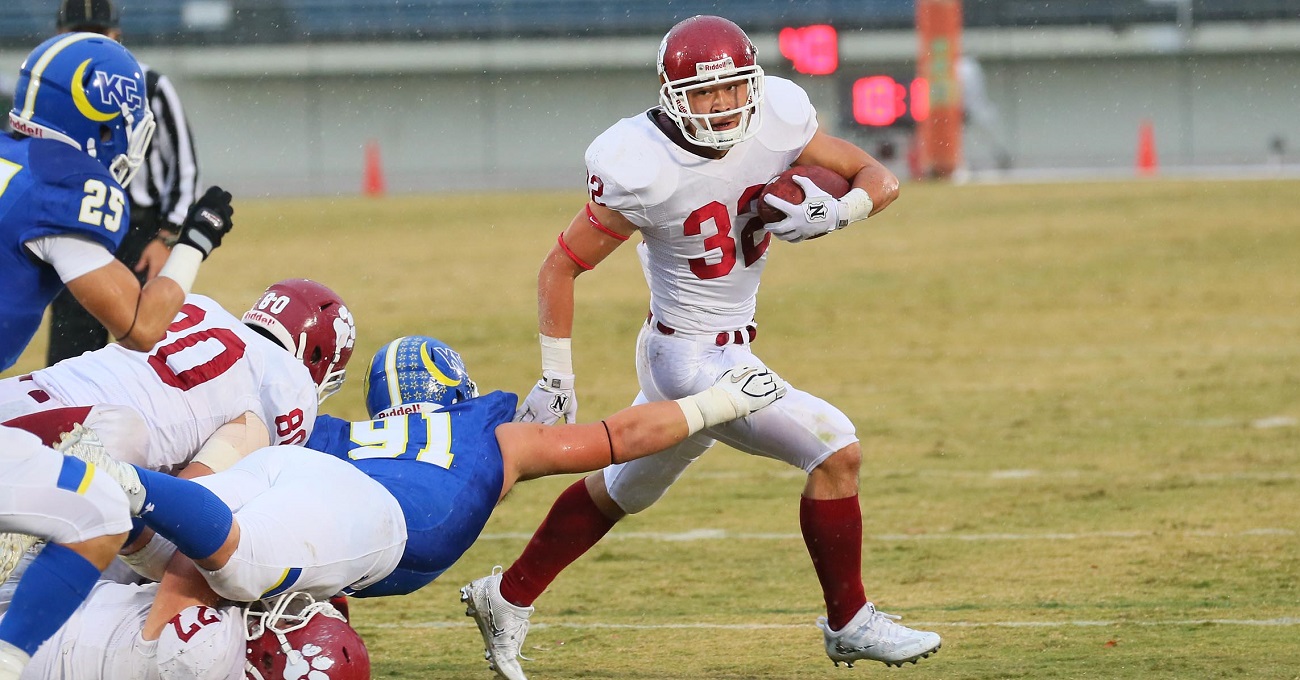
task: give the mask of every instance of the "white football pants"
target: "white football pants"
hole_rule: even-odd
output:
[[[28,534],[57,543],[78,543],[103,536],[129,532],[131,525],[127,498],[119,485],[107,474],[76,459],[67,459],[58,452],[43,445],[35,435],[14,428],[0,427],[0,531]]]
[[[767,408],[744,418],[706,429],[678,445],[651,456],[605,468],[604,478],[609,494],[624,511],[634,515],[656,502],[689,466],[717,440],[744,452],[783,461],[810,473],[835,451],[858,441],[852,422],[836,406],[790,385],[785,396]],[[665,335],[644,324],[637,340],[636,367],[641,390],[633,404],[681,398],[709,388],[723,372],[740,365],[764,365],[747,344],[716,345],[712,337],[692,338],[680,333]]]

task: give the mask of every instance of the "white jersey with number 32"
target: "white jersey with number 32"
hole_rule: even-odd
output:
[[[131,351],[116,344],[63,361],[31,375],[35,384],[66,405],[117,404],[138,411],[149,428],[146,467],[167,470],[187,463],[217,428],[251,411],[269,428],[271,444],[300,444],[306,441],[317,414],[317,389],[305,364],[277,344],[255,332],[208,297],[191,294],[163,338],[149,353]]]
[[[643,237],[642,258],[651,291],[651,311],[661,323],[682,332],[705,333],[742,328],[753,320],[760,277],[771,237],[757,217],[757,196],[766,182],[795,162],[817,130],[816,113],[803,89],[786,79],[765,77],[765,95],[756,124],[760,125],[757,135],[731,148],[722,159],[707,159],[687,151],[667,137],[652,118],[653,111],[617,122],[590,145],[585,156],[592,201],[617,211],[638,226]]]

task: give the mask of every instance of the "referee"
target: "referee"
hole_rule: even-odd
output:
[[[142,63],[147,100],[155,118],[156,129],[143,164],[127,189],[130,206],[130,224],[116,257],[135,272],[142,284],[155,277],[167,258],[191,205],[197,198],[199,175],[191,134],[177,93],[168,79]],[[47,365],[106,346],[109,339],[107,330],[65,289],[51,304],[50,339],[47,354]],[[120,42],[119,13],[111,0],[60,0],[57,21],[58,33],[84,31],[98,33]]]

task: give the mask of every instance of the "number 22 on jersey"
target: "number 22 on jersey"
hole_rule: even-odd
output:
[[[350,438],[354,447],[347,453],[354,460],[370,458],[398,458],[413,459],[449,469],[454,456],[451,452],[451,415],[443,412],[413,413],[400,418],[391,418],[351,423]]]

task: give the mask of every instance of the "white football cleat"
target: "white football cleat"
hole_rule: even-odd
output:
[[[502,568],[496,565],[490,575],[476,580],[461,589],[461,601],[467,604],[466,615],[473,617],[482,635],[485,646],[484,656],[492,670],[501,678],[508,680],[527,680],[517,659],[529,660],[520,653],[529,628],[529,618],[534,611],[533,607],[520,607],[509,602],[501,596],[500,587]]]
[[[94,431],[80,424],[76,424],[70,432],[61,435],[61,441],[54,447],[57,451],[79,459],[106,473],[119,484],[127,496],[132,516],[138,516],[144,505],[145,489],[133,465],[115,459],[108,453],[103,443]]]
[[[914,664],[938,651],[941,645],[941,638],[937,633],[914,630],[894,622],[901,617],[876,611],[874,604],[868,602],[848,624],[838,631],[831,630],[825,617],[819,617],[816,624],[823,630],[826,653],[837,667],[842,660],[851,668],[855,661],[864,659],[882,662],[890,666],[900,666],[907,661]]]

